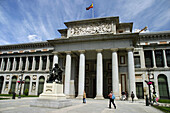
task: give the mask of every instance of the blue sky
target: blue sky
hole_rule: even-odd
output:
[[[0,45],[13,44],[33,42],[40,41],[44,41],[60,37],[60,33],[56,30],[66,28],[64,22],[72,21],[76,20],[89,19],[93,16],[91,16],[92,11],[90,10],[87,11],[86,9],[93,1],[94,5],[94,17],[96,18],[103,17],[118,16],[121,23],[128,22],[133,22],[133,30],[145,28],[143,27],[148,26],[148,32],[163,31],[170,30],[170,0],[0,0]]]

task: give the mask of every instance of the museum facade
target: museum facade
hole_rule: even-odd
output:
[[[119,17],[107,17],[105,18],[97,18],[77,21],[65,22],[67,29],[63,29],[57,30],[61,33],[61,37],[55,39],[42,42],[25,43],[21,44],[5,45],[0,45],[0,94],[7,94],[11,92],[15,92],[18,94],[20,89],[20,85],[18,82],[21,78],[21,74],[24,81],[22,85],[21,93],[24,94],[24,90],[28,89],[28,95],[38,95],[42,93],[44,84],[49,76],[49,72],[53,67],[55,63],[58,63],[60,67],[64,70],[63,75],[64,92],[67,98],[82,98],[83,93],[85,90],[88,98],[102,99],[107,98],[108,93],[112,90],[118,100],[121,96],[121,92],[127,91],[129,94],[133,91],[137,98],[144,98],[144,94],[148,94],[148,84],[144,81],[152,81],[151,92],[155,91],[160,98],[170,98],[170,44],[169,46],[170,38],[170,31],[142,33],[132,33],[133,23],[119,23]]]

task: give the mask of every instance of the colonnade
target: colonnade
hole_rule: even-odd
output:
[[[103,58],[102,49],[98,49],[97,51],[96,49],[97,55],[97,59],[96,76],[96,95],[95,99],[104,99],[103,94]],[[111,49],[112,53],[112,89],[117,99],[118,99],[120,95],[119,94],[119,80],[118,63],[118,52],[117,54],[118,49],[117,48],[115,49]],[[84,90],[85,82],[85,55],[86,51],[84,50],[80,50],[79,53],[80,53],[79,60],[79,72],[78,79],[79,77],[78,84],[78,94],[77,98],[81,98],[83,97],[83,93],[85,89]],[[127,49],[128,55],[128,70],[129,80],[130,78],[128,85],[129,83],[129,93],[133,91],[136,96],[135,78],[134,61],[133,52],[131,47],[131,49]],[[70,92],[70,86],[71,68],[71,51],[67,51],[66,54],[66,59],[65,76],[65,92],[66,96],[69,96]]]
[[[5,57],[1,58],[0,71],[49,71],[50,65],[52,65],[55,63],[49,63],[53,61],[50,61],[50,56],[48,55],[45,56],[34,56],[18,57]],[[55,56],[54,54],[54,59],[56,59]],[[38,66],[35,64],[38,63]],[[45,67],[42,66],[44,65]],[[56,62],[55,60],[54,62]],[[43,64],[44,63],[46,64]]]

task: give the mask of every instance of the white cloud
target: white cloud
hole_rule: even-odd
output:
[[[1,45],[11,44],[11,43],[5,40],[1,39],[0,38]]]
[[[36,35],[28,35],[28,37],[27,37],[30,43],[31,42],[37,42],[42,41],[42,38],[41,38]]]

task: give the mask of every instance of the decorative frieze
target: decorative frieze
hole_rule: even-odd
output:
[[[112,24],[108,23],[104,23],[100,22],[99,23],[95,23],[88,25],[81,25],[73,26],[71,29],[71,34],[69,35],[73,36],[84,35],[99,34],[108,33],[112,32]]]

